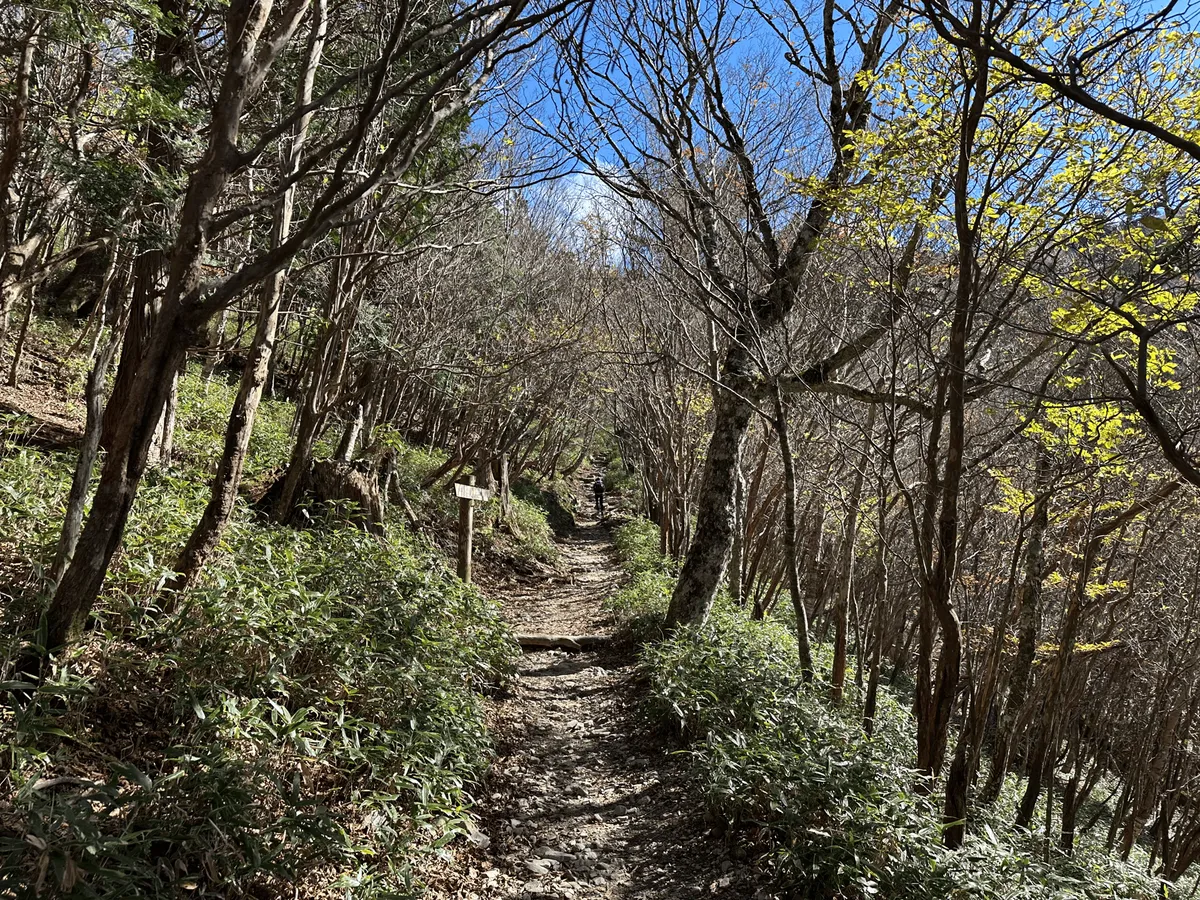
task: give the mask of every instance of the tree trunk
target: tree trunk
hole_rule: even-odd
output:
[[[156,287],[162,268],[162,250],[151,249],[137,255],[132,262],[132,296],[128,324],[125,330],[116,376],[106,406],[105,421],[101,436],[101,447],[108,449],[115,443],[118,411],[133,389],[133,384],[137,377],[139,361],[144,352],[156,318]]]
[[[1148,765],[1139,784],[1132,794],[1131,808],[1122,833],[1119,851],[1122,860],[1127,860],[1153,809],[1155,790],[1159,785],[1168,762],[1170,748],[1175,737],[1183,712],[1182,704],[1176,702],[1162,720]]]
[[[1047,761],[1046,781],[1048,786],[1045,807],[1045,820],[1043,842],[1043,862],[1049,863],[1052,840],[1054,791],[1055,771],[1055,760],[1051,756]]]
[[[84,515],[84,508],[93,468],[98,453],[104,414],[104,392],[105,382],[121,338],[126,317],[125,286],[121,285],[117,290],[109,288],[110,298],[106,301],[105,320],[101,329],[107,328],[107,335],[101,342],[85,387],[85,421],[84,432],[67,502],[64,520],[51,570],[51,583],[57,587],[75,554]]]
[[[727,389],[720,391],[714,407],[714,421],[696,506],[696,529],[671,598],[666,619],[668,628],[701,623],[707,618],[725,573],[732,549],[734,493],[742,450],[754,409],[742,396],[750,383],[743,373],[749,363],[746,352],[735,345],[727,354],[724,383]]]
[[[286,271],[279,271],[266,280],[262,289],[254,334],[225,432],[222,455],[217,468],[209,501],[175,565],[177,576],[171,587],[178,590],[194,579],[217,546],[232,515],[257,413],[270,369],[277,337]],[[322,56],[326,33],[326,1],[316,0],[313,11],[314,17],[309,39],[306,64],[297,88],[297,108],[307,106],[311,101],[314,79]],[[291,187],[284,192],[274,212],[271,245],[277,247],[289,236],[294,208],[295,188]],[[311,118],[310,114],[301,117],[280,170],[281,180],[290,177],[297,171]],[[219,352],[221,335],[218,331],[215,346]],[[224,309],[219,318],[223,329],[225,317]]]
[[[965,96],[958,163],[953,184],[956,233],[958,242],[958,280],[946,358],[947,374],[946,406],[949,422],[947,449],[937,533],[937,560],[926,582],[927,596],[940,625],[942,646],[932,700],[932,720],[925,723],[928,751],[924,770],[935,777],[941,770],[951,719],[956,703],[963,654],[962,627],[951,595],[956,574],[959,534],[958,511],[966,441],[965,426],[967,339],[977,287],[976,231],[970,208],[971,194],[970,168],[975,136],[988,96],[989,59],[977,53],[972,81]],[[958,848],[965,836],[966,778],[947,785],[944,841],[949,848]],[[972,18],[978,24],[980,6],[975,6]]]
[[[359,437],[364,427],[365,411],[362,402],[354,403],[354,416],[347,424],[335,454],[337,460],[347,463],[351,462],[358,445]]]
[[[257,413],[270,369],[277,337],[286,271],[280,271],[268,278],[262,287],[255,331],[225,432],[222,455],[217,468],[209,501],[175,565],[177,576],[171,586],[178,591],[194,579],[217,546],[232,515]],[[306,64],[297,88],[297,108],[307,106],[311,101],[314,79],[322,56],[326,33],[326,1],[316,0],[313,11],[314,17],[309,39]],[[271,244],[277,248],[290,235],[296,189],[292,187],[284,191],[273,217]],[[290,177],[297,171],[311,119],[311,114],[301,116],[280,171],[281,180]],[[219,351],[221,336],[218,332],[215,344]],[[219,317],[223,327],[225,311]]]
[[[988,777],[980,794],[980,802],[991,805],[999,797],[1005,780],[1017,721],[1029,690],[1039,627],[1041,594],[1044,564],[1044,537],[1048,520],[1048,507],[1051,495],[1048,485],[1048,463],[1045,449],[1039,444],[1036,451],[1035,480],[1038,492],[1026,545],[1023,576],[1017,598],[1018,616],[1018,649],[1010,679],[1009,693],[1001,714]]]
[[[787,412],[780,389],[776,384],[774,391],[776,425],[784,473],[784,499],[785,513],[783,525],[784,564],[786,569],[788,586],[792,599],[796,624],[800,666],[804,681],[810,682],[814,679],[815,669],[811,650],[807,612],[799,575],[797,545],[797,516],[796,511],[797,483],[787,420]]]
[[[871,659],[870,671],[865,694],[863,717],[863,730],[869,737],[873,734],[876,714],[878,693],[881,676],[881,668],[882,654],[885,637],[885,613],[887,609],[888,591],[888,573],[886,563],[886,546],[883,529],[884,514],[881,507],[880,517],[881,523],[877,565],[876,594],[879,601],[875,619],[875,633]]]
[[[8,378],[8,386],[16,388],[19,383],[19,375],[23,354],[34,309],[35,301],[34,291],[29,288],[24,314],[15,345]]]
[[[48,651],[56,650],[78,636],[99,593],[110,561],[120,542],[142,476],[146,468],[151,444],[170,389],[170,374],[181,363],[186,351],[186,332],[181,333],[178,309],[160,322],[128,398],[120,407],[113,446],[109,450],[89,514],[81,532],[75,555],[66,569],[47,611],[47,637],[44,645]]]
[[[511,522],[513,513],[512,508],[511,476],[510,470],[509,455],[507,450],[502,450],[499,455],[498,500],[499,498],[501,520],[506,523]]]
[[[327,287],[325,309],[325,325],[313,353],[309,386],[300,405],[296,438],[275,515],[276,521],[287,522],[291,517],[300,484],[308,470],[314,444],[326,416],[340,392],[345,366],[345,355],[348,348],[348,330],[354,318],[352,308],[357,306],[356,280],[362,261],[337,259],[332,263]],[[358,244],[351,238],[346,241],[347,249]]]
[[[216,205],[229,179],[230,148],[237,146],[240,122],[250,88],[249,73],[258,63],[258,39],[268,22],[270,7],[238,2],[228,12],[230,24],[236,24],[237,39],[229,46],[226,68],[209,133],[207,148],[190,176],[174,244],[162,308],[130,382],[128,395],[116,408],[111,398],[105,413],[106,425],[112,425],[112,440],[90,511],[83,527],[74,558],[67,567],[47,610],[45,650],[53,652],[77,636],[82,631],[122,537],[146,465],[151,440],[168,398],[173,374],[181,367],[190,344],[211,313],[200,301],[209,225]]]
[[[112,234],[100,225],[94,225],[89,232],[87,242],[96,246],[79,256],[70,272],[56,284],[51,291],[50,310],[55,315],[86,317],[101,301],[101,292],[116,250],[112,243]]]
[[[187,357],[185,353],[179,369],[172,373],[170,380],[170,387],[153,444],[149,462],[151,466],[164,467],[169,466],[173,457],[175,428],[177,423],[179,382],[186,365]]]
[[[734,329],[721,366],[720,381],[714,396],[712,431],[696,506],[696,527],[667,612],[668,628],[705,621],[725,574],[732,548],[733,512],[737,468],[754,408],[747,398],[755,394],[756,380],[750,349],[786,322],[807,276],[821,237],[826,233],[834,211],[831,199],[848,183],[855,160],[854,143],[845,136],[870,126],[870,88],[899,5],[891,3],[879,16],[864,44],[858,70],[831,109],[830,135],[833,160],[823,179],[823,188],[812,200],[787,250],[774,262],[775,277],[765,294],[747,303],[745,322]],[[838,352],[806,369],[801,379],[814,384],[853,360],[887,332],[886,328],[873,328]],[[726,280],[712,256],[707,263],[715,268],[713,275]]]
[[[168,250],[160,246],[153,246],[134,257],[131,306],[115,380],[107,402],[100,446],[110,451],[118,439],[114,432],[121,417],[119,411],[133,390],[139,363],[155,325],[161,298]],[[154,30],[152,63],[156,77],[161,85],[172,85],[170,93],[180,102],[185,81],[182,76],[191,44],[185,27]],[[149,167],[174,176],[180,175],[182,164],[175,146],[161,124],[152,121],[147,128],[146,156]],[[159,0],[156,4],[165,21],[186,19],[182,0]],[[146,221],[162,212],[161,205],[152,205],[142,215]],[[153,227],[165,229],[165,222],[159,221]]]
[[[1084,780],[1084,769],[1087,759],[1083,749],[1077,740],[1074,748],[1075,762],[1071,776],[1064,788],[1060,814],[1060,831],[1059,850],[1067,856],[1073,855],[1077,830],[1078,812],[1091,794],[1098,779],[1099,766]]]
[[[746,496],[745,498],[745,481],[739,464],[735,474],[736,480],[735,484],[734,507],[733,538],[728,576],[728,589],[732,601],[739,606],[744,605],[743,590]]]
[[[831,699],[836,705],[842,702],[846,675],[849,616],[853,586],[853,570],[855,559],[855,545],[858,527],[858,516],[875,418],[875,407],[871,405],[866,428],[866,440],[861,458],[854,477],[845,513],[841,547],[837,567],[838,582],[834,610],[835,627],[834,652],[831,675]],[[858,664],[860,673],[863,661],[860,657]]]
[[[30,88],[33,75],[35,57],[47,14],[28,8],[25,12],[27,27],[17,65],[5,128],[6,143],[0,157],[0,349],[5,342],[10,312],[23,293],[20,278],[25,262],[25,254],[16,252],[18,215],[12,201],[17,197],[14,181],[24,144],[24,135],[31,104]]]

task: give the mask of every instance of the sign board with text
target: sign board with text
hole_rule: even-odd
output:
[[[484,502],[490,499],[492,495],[491,491],[474,485],[458,483],[454,484],[456,496],[460,499],[470,500]]]

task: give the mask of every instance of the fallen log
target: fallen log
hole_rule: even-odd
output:
[[[536,634],[520,634],[513,637],[525,652],[537,650],[562,650],[574,652],[584,651],[604,646],[612,640],[610,635],[558,635]]]

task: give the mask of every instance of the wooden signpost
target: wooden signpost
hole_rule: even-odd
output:
[[[491,498],[491,491],[474,485],[475,476],[468,476],[468,483],[455,483],[454,487],[456,495],[459,499],[459,534],[458,577],[467,584],[471,581],[471,575],[473,544],[473,502],[485,502]]]

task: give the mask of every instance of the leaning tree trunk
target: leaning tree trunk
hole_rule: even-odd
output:
[[[242,114],[253,87],[250,72],[263,64],[257,44],[270,16],[271,5],[238,4],[230,12],[230,20],[240,24],[237,40],[230,45],[221,95],[215,107],[207,147],[190,177],[170,258],[169,275],[160,311],[129,383],[128,393],[118,406],[112,397],[105,412],[105,425],[111,425],[113,438],[75,554],[55,592],[46,613],[44,650],[51,653],[79,635],[103,584],[110,563],[123,538],[126,523],[146,467],[151,442],[168,399],[173,374],[180,368],[194,335],[203,327],[212,311],[201,300],[209,230],[216,205],[231,176],[229,148],[237,146]]]
[[[109,450],[87,520],[83,527],[74,557],[66,569],[47,611],[45,649],[53,651],[78,636],[99,593],[110,561],[121,541],[126,523],[142,476],[147,466],[149,451],[170,389],[171,375],[185,357],[189,330],[181,327],[181,310],[176,306],[161,318],[146,353],[140,361],[138,374],[114,424],[114,442]],[[189,267],[188,280],[198,279],[200,269]]]
[[[869,410],[866,428],[866,438],[859,466],[855,475],[847,505],[842,540],[836,572],[837,582],[834,610],[835,626],[834,655],[831,674],[831,699],[836,705],[842,702],[847,668],[849,617],[853,586],[853,569],[855,561],[855,544],[858,527],[858,517],[866,468],[870,460],[871,438],[875,421],[875,406]],[[857,670],[861,673],[863,661],[860,657]]]
[[[757,384],[750,349],[785,324],[808,277],[821,238],[826,232],[834,214],[834,197],[849,181],[856,158],[855,143],[846,137],[870,127],[871,88],[900,3],[892,2],[881,12],[872,30],[864,37],[858,69],[830,108],[832,162],[822,180],[822,190],[814,197],[784,253],[772,237],[770,241],[778,256],[773,267],[777,275],[763,294],[747,301],[743,321],[734,329],[722,365],[713,406],[713,428],[696,505],[696,527],[667,613],[667,627],[704,622],[721,585],[732,549],[734,499],[741,451],[754,410],[749,398]],[[851,363],[888,332],[886,327],[874,327],[826,358],[813,363],[800,377],[804,383],[817,384],[842,367]],[[708,258],[719,281],[727,280],[715,258]],[[764,213],[756,224],[761,230],[771,231]],[[825,74],[841,81],[836,66]],[[752,169],[752,163],[743,156],[741,162]]]
[[[1018,649],[1010,679],[1009,693],[999,720],[996,744],[992,753],[990,771],[979,798],[981,803],[990,805],[999,797],[1006,777],[1017,721],[1029,690],[1037,643],[1044,561],[1044,536],[1048,521],[1049,490],[1046,485],[1048,467],[1045,450],[1040,444],[1037,451],[1035,479],[1039,487],[1025,551],[1024,572],[1018,594]]]
[[[265,282],[260,299],[256,329],[226,429],[222,456],[217,469],[209,502],[175,565],[177,576],[171,587],[181,589],[196,576],[217,546],[232,515],[256,417],[268,375],[277,335],[281,300],[287,272],[279,271]],[[326,1],[318,0],[314,5],[314,20],[309,40],[307,62],[297,90],[297,107],[302,108],[310,104],[315,76],[322,55],[326,32]],[[279,246],[290,233],[294,206],[295,186],[285,191],[275,212],[271,237],[273,246]],[[280,173],[281,179],[289,178],[297,171],[311,118],[310,113],[300,119]]]
[[[51,581],[56,587],[74,557],[83,521],[86,497],[99,447],[104,414],[104,389],[107,376],[121,338],[126,317],[125,284],[114,290],[111,285],[112,269],[111,265],[98,301],[105,303],[105,314],[101,329],[108,328],[108,332],[101,342],[85,387],[85,421],[84,432],[66,507],[66,511],[51,571]]]
[[[359,294],[357,281],[362,269],[362,259],[339,259],[332,261],[326,296],[324,314],[325,324],[313,353],[310,381],[300,405],[296,439],[274,515],[277,521],[286,522],[292,516],[300,486],[308,471],[317,437],[329,411],[342,389],[350,336],[357,313]],[[362,249],[365,242],[356,228],[343,244],[344,252],[353,252],[351,248]]]
[[[85,317],[102,301],[101,292],[116,251],[112,241],[113,235],[107,227],[98,224],[92,226],[87,239],[92,248],[80,255],[70,272],[51,288],[49,305],[52,315]]]
[[[953,187],[955,228],[958,246],[958,274],[953,317],[948,341],[946,406],[949,422],[946,460],[942,484],[941,508],[937,528],[937,561],[926,581],[927,596],[940,625],[942,646],[932,700],[932,721],[921,723],[926,733],[925,745],[930,751],[924,771],[936,777],[943,763],[951,718],[956,704],[963,652],[962,628],[952,597],[958,553],[959,532],[958,511],[964,465],[967,341],[978,284],[976,255],[977,225],[971,214],[971,160],[975,136],[988,99],[989,58],[981,53],[975,55],[975,71],[968,87],[961,126],[959,152]],[[965,779],[946,785],[944,842],[953,849],[961,845],[965,832],[967,787]]]

